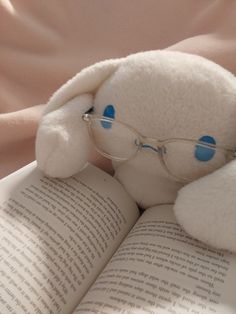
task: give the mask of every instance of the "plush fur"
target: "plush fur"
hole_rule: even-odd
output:
[[[82,113],[93,107],[95,114],[103,115],[105,108],[111,103],[115,109],[115,119],[125,122],[134,128],[144,136],[158,139],[179,138],[198,139],[205,135],[209,135],[216,140],[216,144],[235,149],[236,145],[236,79],[232,74],[218,65],[208,60],[198,56],[178,52],[164,51],[152,51],[132,55],[122,59],[104,61],[83,70],[56,92],[50,100],[39,128],[36,143],[36,151],[38,163],[41,169],[50,176],[63,177],[69,176],[82,169],[88,160],[91,144],[85,123],[81,118]],[[159,159],[158,154],[147,149],[142,149],[135,157],[125,163],[113,162],[115,176],[124,186],[140,206],[147,208],[154,205],[168,203],[175,203],[174,208],[178,220],[187,231],[195,237],[216,247],[225,248],[236,251],[236,199],[234,195],[236,175],[235,170],[235,161],[211,174],[207,162],[205,168],[204,177],[183,187],[183,183],[175,180],[163,167]],[[178,167],[183,170],[187,167],[192,167],[197,171],[200,162],[192,158],[188,160],[178,160]]]

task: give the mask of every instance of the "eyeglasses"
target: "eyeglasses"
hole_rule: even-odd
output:
[[[122,162],[127,161],[135,157],[137,153],[143,149],[148,150],[156,154],[159,158],[162,165],[165,169],[176,181],[187,182],[194,180],[211,172],[221,167],[229,161],[236,157],[235,150],[193,139],[175,138],[163,140],[158,140],[153,138],[149,138],[142,135],[132,127],[123,122],[97,115],[85,114],[81,117],[87,123],[88,131],[97,151],[104,156],[113,160]],[[199,161],[199,154],[201,157]]]

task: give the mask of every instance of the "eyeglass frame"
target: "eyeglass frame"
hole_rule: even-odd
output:
[[[171,138],[163,140],[159,140],[154,138],[144,136],[138,131],[134,128],[128,124],[119,120],[107,117],[100,115],[86,113],[82,115],[82,120],[86,122],[88,132],[97,151],[106,158],[120,162],[124,162],[133,159],[138,153],[140,151],[144,148],[145,143],[155,143],[157,149],[156,149],[150,145],[146,145],[158,154],[158,157],[162,165],[169,175],[173,177],[178,181],[183,182],[189,182],[192,180],[185,179],[176,175],[170,171],[167,165],[163,156],[165,147],[165,144],[180,141],[188,143],[194,143],[210,148],[220,150],[226,155],[226,157],[232,160],[236,158],[236,150],[231,149],[223,146],[204,142],[199,140],[194,139],[178,138]],[[112,123],[113,122],[118,123],[122,125],[127,128],[135,134],[137,135],[137,139],[139,140],[139,144],[134,154],[127,158],[121,158],[113,156],[99,149],[96,144],[96,140],[94,138],[93,133],[90,126],[92,120],[98,120],[102,122],[108,122]]]

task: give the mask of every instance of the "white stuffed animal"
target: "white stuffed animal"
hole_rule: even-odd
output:
[[[215,247],[236,251],[236,163],[235,159],[236,139],[236,77],[220,66],[204,58],[194,55],[169,51],[151,51],[131,55],[125,58],[103,61],[83,70],[64,85],[50,99],[38,130],[36,145],[36,154],[39,167],[49,176],[58,177],[68,177],[81,170],[87,164],[92,144],[102,153],[112,159],[116,177],[141,207],[146,208],[160,204],[173,203],[177,219],[187,232],[196,238]]]

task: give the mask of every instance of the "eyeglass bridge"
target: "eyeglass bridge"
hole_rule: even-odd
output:
[[[138,143],[137,144],[137,140],[135,140],[135,144],[141,148],[142,149],[149,149],[159,154],[165,154],[166,152],[166,147],[162,145],[158,145],[159,141],[155,140],[157,139],[149,138],[143,138],[143,141]]]

